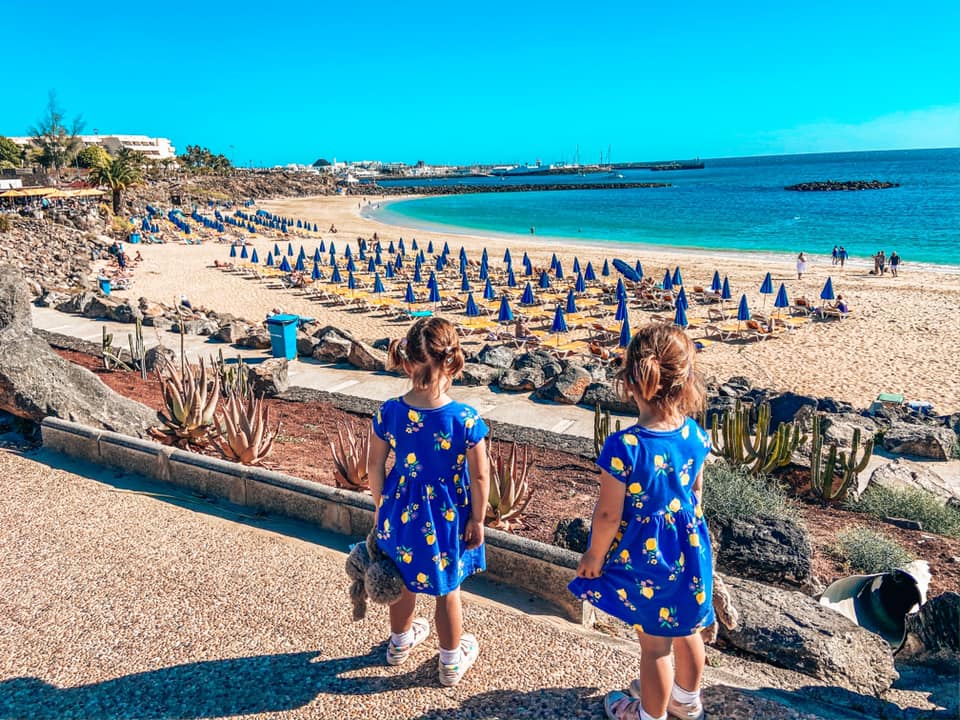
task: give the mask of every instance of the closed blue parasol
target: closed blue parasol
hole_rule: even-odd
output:
[[[555,270],[558,260],[556,253],[553,253],[551,261],[551,265],[550,268],[551,270]]]
[[[689,308],[689,304],[684,288],[681,287],[676,299],[676,306],[682,306],[685,311]]]
[[[737,316],[738,322],[744,322],[751,319],[751,315],[749,309],[746,295],[744,293],[739,301]]]
[[[780,309],[789,307],[789,301],[785,285],[781,283],[774,302],[774,307]]]
[[[292,256],[294,255],[294,251],[293,247],[292,242],[288,243],[287,254],[287,256]]]
[[[558,260],[555,266],[555,274],[557,279],[561,281],[564,277],[564,273],[563,270],[562,263]]]
[[[420,266],[416,264],[413,279],[413,280],[418,283],[422,282],[422,275]]]
[[[488,252],[486,247],[483,248],[481,260],[484,264],[485,263],[489,262]]]
[[[434,248],[432,240],[428,242],[427,254],[434,254]]]
[[[397,246],[401,254],[405,254],[405,246],[403,238],[402,237],[398,239],[398,244]]]
[[[548,275],[545,271],[541,273],[539,283],[539,287],[542,289],[548,289],[550,286],[550,280]]]
[[[406,303],[411,304],[415,303],[416,299],[412,284],[412,283],[408,281],[406,287],[404,299]]]
[[[485,262],[481,262],[480,271],[478,276],[480,280],[487,280],[489,277],[489,273],[487,264]]]
[[[720,292],[722,286],[719,271],[715,270],[711,283],[710,288],[711,292],[716,293]]]
[[[550,330],[555,333],[564,333],[568,331],[567,325],[565,319],[563,307],[558,304],[555,311],[554,319]]]
[[[523,263],[524,269],[524,276],[532,276],[533,272],[532,261],[525,255]]]
[[[315,281],[322,278],[322,274],[320,270],[318,262],[314,262],[313,267],[311,273],[311,279]]]
[[[356,266],[353,257],[349,257],[347,262],[346,269],[350,272],[356,272]]]
[[[638,276],[634,268],[624,261],[619,259],[614,259],[613,266],[626,278],[634,282],[638,282],[642,276]]]
[[[461,291],[465,292],[469,292],[471,288],[468,276],[465,274],[463,274],[461,280]]]
[[[483,295],[484,299],[489,300],[495,299],[496,297],[490,278],[488,276],[485,283]]]
[[[627,302],[626,298],[620,298],[618,301],[617,307],[615,315],[615,320],[622,321],[626,317],[628,313],[627,306]]]
[[[344,256],[349,259],[353,255],[351,246],[348,244],[345,249],[344,252]]]
[[[385,292],[385,288],[381,279],[378,272],[374,277],[374,283],[373,292],[379,294]]]
[[[437,280],[435,272],[431,272],[427,282],[427,288],[431,289],[437,286]]]
[[[470,292],[467,299],[466,306],[466,315],[470,317],[474,317],[479,316],[480,312],[478,307],[473,296],[472,292]]]
[[[439,303],[441,300],[441,298],[438,286],[436,284],[431,287],[429,295],[428,300],[433,303]]]
[[[644,275],[643,267],[639,260],[637,260],[634,269],[639,278],[642,279]]]
[[[507,283],[508,287],[513,288],[517,286],[516,278],[512,267],[509,267],[507,274]]]
[[[459,263],[459,275],[467,275],[467,261],[465,256],[461,256]]]
[[[618,278],[616,289],[616,296],[618,299],[627,299],[627,294],[626,289],[624,284],[622,278]]]
[[[532,284],[528,281],[521,297],[521,305],[532,305],[536,303],[535,295],[534,294]]]
[[[394,241],[393,243],[392,239],[389,243],[388,248],[388,253],[392,255],[396,253]]]
[[[284,272],[291,272],[292,269],[286,256],[284,256],[280,266],[280,270]]]
[[[503,262],[506,264],[510,264],[512,261],[510,252],[509,248],[507,248],[504,253]]]
[[[509,304],[508,297],[504,294],[501,299],[498,317],[498,322],[509,322],[513,320],[513,314]]]
[[[597,279],[592,263],[588,261],[584,275],[585,280],[589,282],[596,281]]]
[[[436,255],[435,268],[438,271],[442,271],[445,265],[444,256],[442,255]]]
[[[230,246],[229,256],[232,258],[236,258],[237,256],[237,252],[235,244]]]
[[[374,273],[376,270],[375,260],[372,257],[368,259],[367,270],[368,273]]]
[[[565,312],[568,314],[574,314],[578,312],[574,292],[572,289],[568,291],[565,308]]]
[[[331,283],[338,284],[342,282],[342,277],[338,266],[334,264],[332,267],[331,279]]]
[[[336,254],[336,250],[335,245],[333,241],[332,240],[329,246],[329,251],[331,255],[335,255]]]
[[[608,278],[611,274],[609,263],[605,258],[601,273],[601,275]]]
[[[676,267],[673,274],[672,280],[674,286],[683,286],[683,281],[680,268],[681,267],[677,266]]]
[[[403,267],[403,255],[397,255],[395,259],[394,266],[397,271],[402,271]]]
[[[584,279],[583,274],[578,272],[576,278],[575,284],[575,288],[576,292],[580,293],[584,293],[586,290],[586,284]]]
[[[273,254],[269,252],[266,261],[266,266],[271,267],[273,267],[275,263],[274,262]]]
[[[732,299],[732,293],[729,282],[728,277],[724,275],[724,277],[721,289],[721,300],[727,300]]]
[[[277,243],[275,243],[273,251],[274,256],[280,256],[281,252]]]
[[[618,344],[619,347],[624,348],[628,347],[632,338],[629,320],[629,316],[625,315],[622,321],[620,334]]]
[[[259,259],[258,254],[256,249],[254,248],[251,253],[250,260],[253,264],[257,264],[259,263]]]
[[[662,283],[662,287],[664,291],[668,291],[672,290],[674,285],[669,268],[665,273]]]
[[[393,279],[395,275],[392,262],[387,262],[384,267],[385,267],[385,277],[388,279]]]
[[[443,246],[442,253],[444,256],[449,255],[450,250],[449,245],[447,241],[445,241]]]
[[[573,274],[577,274],[583,272],[578,258],[575,256],[572,267]]]
[[[765,306],[766,296],[774,292],[771,274],[770,272],[767,272],[763,281],[760,288],[760,292],[763,296],[763,306]]]
[[[351,290],[355,290],[357,285],[355,277],[352,271],[347,274],[348,276],[347,287]]]
[[[321,262],[322,260],[321,252],[319,248],[316,248],[312,258],[314,262]]]
[[[686,313],[686,309],[683,304],[677,303],[674,321],[674,324],[681,328],[685,328],[689,325]]]
[[[382,253],[378,246],[375,256],[374,260],[377,267],[383,265]]]
[[[318,247],[319,252],[324,253],[326,252],[325,242],[321,239],[320,243]]]
[[[303,245],[301,245],[299,249],[298,256],[299,258],[303,258],[306,259],[306,254]]]
[[[835,296],[831,277],[828,278],[820,294],[820,298],[824,300],[834,300]]]
[[[296,261],[295,268],[294,268],[297,272],[301,272],[301,273],[305,271],[305,267],[304,258],[298,257]]]

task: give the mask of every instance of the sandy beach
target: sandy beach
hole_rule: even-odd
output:
[[[336,196],[265,202],[260,206],[273,213],[309,219],[325,230],[333,224],[339,233],[284,238],[312,253],[320,238],[335,241],[340,252],[346,243],[377,233],[383,243],[399,239],[449,243],[454,257],[462,244],[473,259],[488,247],[492,266],[497,266],[508,246],[518,259],[526,250],[535,265],[548,266],[555,251],[568,272],[576,255],[584,266],[590,259],[598,270],[605,257],[641,261],[648,276],[662,277],[665,269],[680,265],[686,286],[709,285],[714,270],[729,276],[735,301],[746,292],[752,311],[772,310],[773,296],[763,299],[758,290],[766,271],[772,273],[775,288],[784,281],[791,299],[801,296],[816,300],[828,275],[853,312],[847,320],[814,322],[793,332],[760,342],[715,342],[698,355],[704,377],[720,380],[742,374],[761,386],[845,400],[864,408],[881,392],[903,393],[908,399],[931,401],[938,413],[960,412],[960,273],[902,266],[900,277],[870,275],[865,260],[849,262],[844,270],[813,257],[802,280],[798,281],[792,256],[754,256],[660,249],[612,247],[586,238],[581,242],[534,237],[508,238],[434,232],[385,224],[362,215],[367,199]],[[201,245],[168,244],[137,246],[144,259],[135,272],[135,284],[125,295],[170,303],[185,293],[195,305],[260,321],[272,308],[316,318],[322,323],[343,327],[368,340],[404,334],[407,325],[370,313],[347,312],[306,298],[297,291],[278,289],[265,282],[215,269],[214,261],[229,261],[229,247],[208,241]],[[278,238],[259,234],[246,236],[263,258]],[[691,302],[689,317],[705,317],[707,307]],[[635,328],[644,322],[645,312],[631,309],[631,325]],[[690,330],[691,337],[701,337],[702,330]]]

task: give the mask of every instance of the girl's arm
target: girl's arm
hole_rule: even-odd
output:
[[[482,544],[484,539],[484,522],[489,496],[489,465],[486,447],[485,439],[467,451],[467,459],[470,476],[471,516],[464,531],[464,540],[468,549],[472,549]]]
[[[619,527],[622,516],[625,493],[624,483],[614,479],[607,471],[602,471],[599,496],[593,517],[590,545],[582,557],[577,570],[577,576],[587,578],[595,578],[601,575],[604,558],[612,543]]]
[[[692,491],[695,497],[698,504],[702,502],[703,478],[703,470],[701,469],[696,478],[693,485]]]
[[[374,517],[375,527],[378,523],[378,517],[385,476],[385,465],[390,449],[388,443],[377,436],[371,428],[369,432],[369,438],[367,462],[367,475],[372,498],[375,506],[375,513]]]

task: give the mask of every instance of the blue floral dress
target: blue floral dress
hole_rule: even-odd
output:
[[[409,406],[401,397],[385,402],[374,417],[373,429],[377,436],[389,444],[395,455],[395,463],[385,480],[378,517],[377,545],[394,560],[408,589],[413,592],[442,596],[458,588],[465,578],[485,569],[484,545],[468,550],[462,537],[471,515],[470,481],[465,453],[484,439],[488,432],[487,426],[472,407],[454,401],[433,410]]]
[[[568,586],[574,594],[646,634],[658,636],[688,636],[712,624],[714,620],[712,601],[712,554],[705,520],[692,488],[710,448],[709,435],[689,417],[680,428],[670,431],[652,431],[637,425],[608,436],[597,462],[599,467],[624,484],[625,500],[619,529],[605,559],[601,576],[594,579],[577,578]]]

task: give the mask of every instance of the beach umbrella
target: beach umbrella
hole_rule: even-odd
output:
[[[373,289],[374,293],[380,294],[385,292],[385,288],[381,279],[378,272],[374,277],[374,284]]]
[[[427,283],[427,287],[432,289],[438,285],[436,276],[435,272],[432,271],[428,279]]]
[[[274,261],[273,254],[269,252],[266,261],[266,266],[271,267],[275,266],[274,265]]]
[[[530,260],[525,254],[523,262],[524,268],[524,276],[532,276],[533,274],[532,262]]]
[[[332,267],[331,283],[338,284],[342,282],[342,277],[338,267],[335,263]]]
[[[375,256],[374,261],[376,266],[380,266],[384,264],[383,263],[381,251],[378,246]]]
[[[305,267],[304,260],[302,257],[298,257],[296,261],[295,268],[296,272],[305,272]]]
[[[303,245],[301,245],[299,249],[298,257],[301,258],[306,258],[306,254]]]
[[[391,255],[395,254],[395,246],[393,241],[390,241],[388,247],[388,251]]]
[[[318,232],[318,227],[316,223],[314,223],[313,226],[313,231],[314,233]]]
[[[291,272],[292,269],[290,265],[286,256],[284,256],[280,266],[280,270],[284,272]]]
[[[683,287],[681,287],[676,299],[676,306],[682,306],[685,311],[689,308],[689,303]]]
[[[773,287],[771,273],[767,272],[763,281],[760,288],[760,292],[763,296],[763,305],[765,306],[766,295],[773,294]]]
[[[374,273],[376,269],[375,261],[372,257],[368,259],[367,270],[368,273]]]
[[[281,252],[277,243],[275,243],[273,251],[274,256],[280,256]]]
[[[467,261],[465,256],[461,255],[459,263],[459,272],[462,276],[466,276],[467,272]]]
[[[405,246],[403,238],[401,237],[398,242],[398,248],[401,253],[405,253]]]
[[[435,267],[437,271],[443,271],[445,263],[443,255],[436,255]]]
[[[487,264],[485,262],[481,262],[480,271],[478,276],[480,280],[489,280],[489,273]]]
[[[333,241],[332,240],[329,246],[329,251],[333,256],[336,252],[335,245]]]
[[[728,300],[732,298],[732,293],[729,282],[728,277],[724,276],[723,282],[721,288],[721,300]]]
[[[608,260],[605,259],[604,262],[601,273],[601,275],[605,277],[609,277],[611,273]]]
[[[564,312],[562,305],[558,304],[556,308],[551,328],[551,331],[555,333],[566,333],[568,329],[565,319]],[[559,336],[557,339],[559,345]]]
[[[418,261],[422,263],[426,261],[426,257],[422,249],[418,253],[417,257]]]
[[[664,278],[662,282],[662,287],[664,291],[668,291],[673,289],[674,284],[669,269],[665,273]]]
[[[319,252],[324,253],[326,252],[325,242],[321,239],[321,241],[318,248]]]
[[[346,269],[350,272],[356,272],[356,266],[353,257],[349,257],[347,262]]]
[[[485,246],[482,252],[482,256],[481,260],[485,265],[489,261],[487,248]]]
[[[748,307],[747,298],[744,293],[741,297],[738,308],[737,316],[738,322],[738,329],[741,322],[744,322],[750,320],[751,315]]]
[[[444,244],[442,252],[445,255],[449,255],[450,250],[449,245],[447,241],[445,241]]]
[[[466,260],[467,258],[467,254],[465,250],[464,246],[461,245],[459,249],[459,253],[458,254],[460,259],[462,260]]]
[[[619,299],[627,299],[627,294],[626,289],[624,284],[622,278],[618,278],[616,289],[616,297]]]
[[[674,324],[681,328],[685,328],[689,325],[686,313],[686,308],[681,304],[679,302],[676,306],[675,318],[674,319]]]
[[[513,314],[509,304],[508,297],[504,294],[501,298],[500,306],[498,316],[498,322],[509,322],[513,320]]]
[[[319,267],[319,263],[314,262],[311,274],[311,279],[315,281],[322,278],[322,274]]]
[[[774,302],[774,307],[781,310],[785,308],[789,307],[789,301],[785,285],[781,283]]]
[[[470,285],[468,275],[464,273],[462,276],[461,285],[461,292],[469,292],[471,288],[470,289]]]
[[[562,280],[564,276],[563,268],[562,267],[562,263],[558,260],[555,266],[555,272],[557,280]]]
[[[256,249],[254,248],[251,253],[250,260],[253,264],[257,264],[259,263],[259,259],[258,254]]]
[[[715,270],[711,284],[710,288],[711,292],[715,293],[719,293],[722,287],[721,280],[719,275],[719,271]]]
[[[392,263],[389,262],[385,264],[385,277],[388,279],[394,279],[394,271]]]
[[[565,312],[568,314],[574,314],[578,312],[575,299],[574,291],[572,289],[568,291],[565,308]]]
[[[572,271],[575,275],[582,272],[579,260],[576,256],[572,266]]]
[[[586,290],[586,284],[582,273],[578,272],[576,278],[575,284],[575,288],[576,292],[580,293],[584,293]]]
[[[487,277],[486,281],[483,294],[484,299],[489,300],[495,299],[496,295],[493,288],[491,280]]]
[[[230,248],[229,255],[232,259],[237,257],[236,245],[231,244]]]
[[[820,294],[820,298],[823,300],[834,300],[835,296],[831,277],[828,278]]]
[[[473,296],[472,292],[470,292],[467,299],[465,312],[468,317],[474,317],[479,316],[480,312],[478,307]]]
[[[412,283],[408,281],[406,287],[405,295],[404,298],[406,303],[411,304],[416,302],[416,299],[413,288]]]
[[[431,287],[428,299],[431,303],[439,303],[441,300],[440,291],[439,293],[438,285],[435,284]]]
[[[637,260],[634,269],[639,279],[642,279],[644,275],[643,267],[639,260]]]
[[[682,286],[683,282],[681,272],[679,266],[676,266],[673,274],[672,281],[674,286]]]
[[[542,271],[540,276],[539,285],[540,289],[548,289],[550,286],[550,282],[549,277],[546,271]]]
[[[434,248],[432,240],[430,240],[428,244],[428,246],[427,250],[428,254],[434,254]]]
[[[551,270],[555,270],[556,266],[557,266],[558,260],[556,253],[553,253],[551,261]]]
[[[293,245],[292,247],[292,242],[288,243],[287,254],[287,256],[293,256],[294,254]]]
[[[626,313],[622,321],[620,334],[618,344],[619,347],[624,348],[628,347],[632,338],[629,321],[629,317]]]
[[[584,279],[589,282],[596,281],[597,279],[594,269],[592,265],[592,262],[588,261],[584,275]]]
[[[507,283],[508,287],[513,288],[517,286],[516,278],[512,267],[509,267],[507,274]]]
[[[504,253],[504,255],[503,262],[506,264],[510,264],[512,260],[511,261],[511,256],[509,248],[507,248]]]
[[[321,251],[317,247],[312,257],[313,261],[318,263],[323,261],[322,260]]]
[[[416,265],[413,277],[413,280],[418,283],[422,282],[422,275],[421,270],[419,265]]]
[[[354,275],[352,271],[348,273],[348,278],[347,285],[348,289],[352,290],[356,290],[356,280]]]
[[[637,274],[634,268],[624,261],[619,259],[613,259],[613,266],[626,278],[634,282],[639,282],[642,276]]]
[[[361,262],[367,259],[365,249],[362,245],[359,251],[358,258]]]
[[[397,271],[401,271],[403,268],[403,255],[397,255],[394,262],[394,266]]]
[[[353,254],[351,246],[348,243],[344,251],[344,256],[349,259],[352,258]]]
[[[617,307],[615,315],[615,320],[621,321],[627,316],[628,312],[627,306],[627,302],[626,298],[620,298],[618,301]]]
[[[531,283],[528,281],[523,292],[521,299],[521,305],[532,305],[536,303],[535,297]]]

